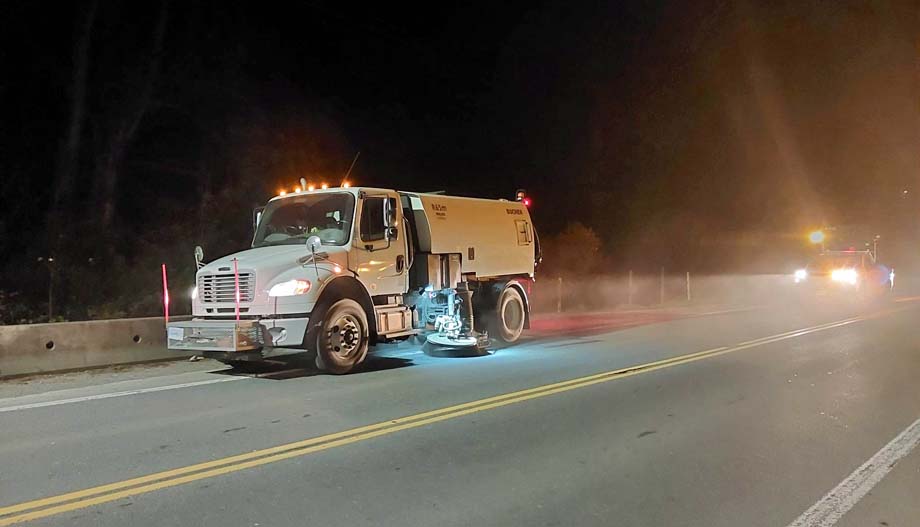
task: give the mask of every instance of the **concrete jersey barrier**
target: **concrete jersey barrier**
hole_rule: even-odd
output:
[[[166,349],[164,321],[162,317],[142,318],[0,326],[0,378],[21,375],[160,360],[183,358],[183,354]],[[176,320],[183,320],[191,317],[175,317]]]

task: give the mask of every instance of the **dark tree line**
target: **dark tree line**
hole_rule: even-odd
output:
[[[278,185],[306,177],[324,178],[344,173],[352,150],[339,127],[334,104],[310,97],[282,79],[256,83],[239,69],[247,50],[226,47],[226,34],[202,33],[194,12],[177,17],[169,0],[152,4],[141,13],[98,0],[86,4],[74,17],[70,77],[61,80],[57,127],[46,136],[54,141],[52,164],[4,166],[3,188],[5,201],[2,276],[0,280],[0,317],[3,323],[46,321],[51,307],[54,320],[150,315],[161,312],[159,265],[166,262],[170,272],[174,311],[185,311],[194,271],[192,249],[200,243],[211,257],[245,247],[251,235],[249,211],[277,191]],[[39,184],[23,185],[23,180],[40,180],[43,169],[54,175]],[[233,31],[231,23],[219,31]],[[35,213],[44,208],[44,219]]]
[[[798,265],[802,233],[817,223],[871,225],[884,234],[889,264],[918,266],[915,177],[920,165],[915,6],[901,1],[861,7],[849,3],[601,2],[574,9],[565,3],[511,2],[417,8],[412,4],[347,4],[316,0],[281,7],[263,3],[87,0],[54,10],[35,2],[7,2],[0,18],[1,61],[16,64],[0,82],[0,322],[47,320],[50,282],[56,319],[158,314],[160,263],[170,266],[176,310],[186,307],[183,291],[191,286],[193,245],[201,244],[210,257],[244,248],[250,239],[250,209],[300,178],[335,181],[361,150],[354,178],[359,184],[499,198],[523,186],[533,195],[535,223],[547,241],[565,239],[567,226],[583,225],[601,257],[560,252],[545,268],[600,264],[598,272],[667,268],[706,272],[785,272]]]

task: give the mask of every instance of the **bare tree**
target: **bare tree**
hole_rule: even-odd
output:
[[[53,239],[57,237],[63,222],[64,213],[70,206],[73,193],[75,177],[79,160],[79,153],[85,117],[87,82],[92,34],[98,8],[98,0],[93,0],[88,9],[85,17],[77,32],[73,58],[73,77],[70,89],[70,111],[67,127],[59,149],[52,200],[48,220],[49,227],[48,232]]]
[[[101,163],[97,168],[97,184],[99,184],[101,210],[100,225],[105,233],[111,225],[115,214],[116,194],[122,163],[129,147],[151,105],[155,85],[159,72],[168,13],[168,3],[163,0],[154,33],[154,39],[147,68],[141,79],[138,92],[126,102],[122,115],[116,117],[116,123],[107,143],[105,152],[102,157]]]

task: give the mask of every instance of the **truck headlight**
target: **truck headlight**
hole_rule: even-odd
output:
[[[190,296],[192,300],[196,300],[198,296],[198,287],[196,286],[191,289]]]
[[[794,272],[794,279],[796,283],[804,281],[807,277],[807,273],[806,269],[799,269]]]
[[[854,269],[834,269],[831,274],[831,278],[833,281],[849,283],[849,284],[854,285],[858,282],[858,272]]]
[[[268,293],[270,297],[289,296],[299,295],[308,293],[311,288],[311,282],[308,280],[299,280],[295,279],[277,284],[271,287]]]

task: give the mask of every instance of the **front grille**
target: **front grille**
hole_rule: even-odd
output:
[[[235,303],[235,281],[233,273],[220,273],[218,274],[203,275],[198,278],[198,295],[203,303],[218,303],[222,302]],[[239,278],[240,302],[251,302],[253,298],[256,280],[253,272],[240,272]]]

